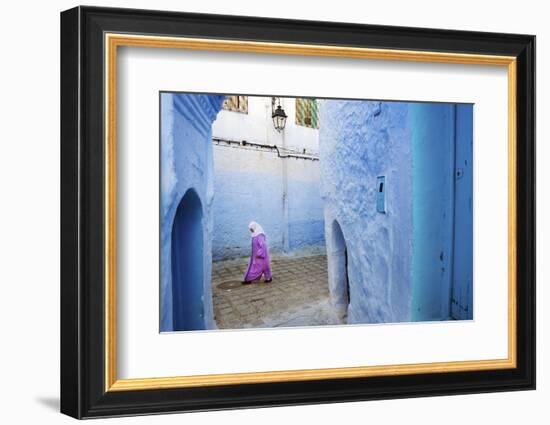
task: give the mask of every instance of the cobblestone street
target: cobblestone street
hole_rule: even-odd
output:
[[[265,284],[262,279],[249,285],[242,285],[241,281],[248,263],[248,258],[214,262],[212,276],[214,310],[216,323],[220,329],[230,329],[264,327],[308,326],[321,325],[333,325],[341,323],[329,303],[326,256],[322,255],[295,257],[276,256],[272,255],[271,262],[273,281]]]

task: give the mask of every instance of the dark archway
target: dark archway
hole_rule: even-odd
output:
[[[348,255],[347,248],[344,236],[338,221],[334,220],[331,225],[330,234],[330,248],[328,252],[329,258],[328,257],[329,269],[329,286],[333,300],[335,305],[339,307],[344,318],[346,318],[350,301],[350,293],[348,273]]]
[[[173,306],[173,331],[190,330],[201,330],[205,328],[203,297],[204,293],[204,279],[202,206],[199,197],[193,189],[189,189],[179,203],[175,216],[172,229],[171,259]]]

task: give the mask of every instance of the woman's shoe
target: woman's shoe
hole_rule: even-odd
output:
[[[268,279],[270,280],[264,280],[264,283],[268,283],[272,282],[272,279]]]
[[[242,281],[240,282],[244,285],[248,285],[252,283],[251,281]]]

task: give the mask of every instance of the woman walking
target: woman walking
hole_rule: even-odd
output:
[[[270,267],[269,252],[265,234],[261,226],[255,222],[251,222],[249,225],[249,229],[251,233],[252,241],[252,252],[248,267],[244,277],[243,284],[248,284],[264,275],[264,282],[268,283],[272,281],[272,276]]]

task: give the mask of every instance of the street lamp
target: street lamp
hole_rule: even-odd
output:
[[[280,104],[280,99],[277,107],[272,113],[272,117],[274,126],[277,131],[280,132],[285,128],[287,116],[285,112],[282,108]]]

